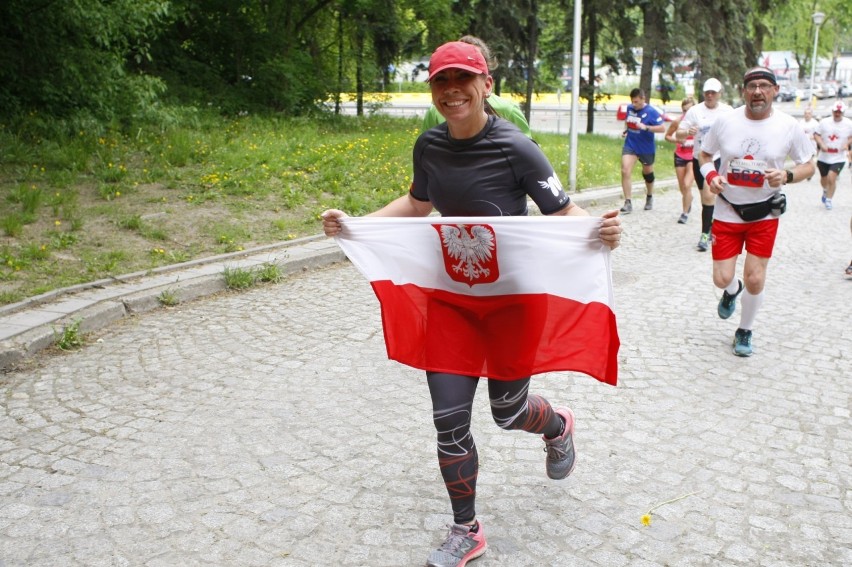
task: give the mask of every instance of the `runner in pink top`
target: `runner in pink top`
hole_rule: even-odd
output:
[[[676,144],[674,152],[674,164],[679,186],[682,196],[682,213],[678,220],[678,224],[686,224],[691,208],[693,199],[692,188],[694,177],[692,164],[694,144],[694,136],[688,136],[682,141],[677,140],[677,131],[681,121],[689,108],[695,104],[695,100],[691,97],[687,97],[681,102],[682,115],[671,122],[665,136],[666,140]]]

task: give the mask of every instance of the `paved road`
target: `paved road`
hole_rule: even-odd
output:
[[[243,293],[219,295],[125,319],[102,330],[82,351],[41,357],[26,368],[0,376],[0,566],[15,566],[417,566],[442,538],[450,515],[435,461],[428,397],[422,374],[385,359],[377,301],[353,267],[343,263]],[[718,295],[710,283],[710,257],[693,249],[699,231],[696,217],[684,226],[676,224],[678,196],[672,190],[658,197],[656,210],[627,216],[625,243],[614,255],[617,313],[622,341],[620,385],[612,388],[580,374],[556,373],[536,377],[533,388],[557,403],[571,404],[577,416],[578,468],[568,480],[547,481],[541,441],[528,434],[501,431],[491,422],[484,393],[476,400],[474,424],[482,464],[479,507],[491,548],[475,566],[839,566],[852,564],[852,380],[850,375],[852,282],[841,275],[852,251],[848,225],[852,209],[849,172],[845,172],[833,212],[821,209],[817,180],[790,188],[790,211],[783,219],[764,306],[755,329],[755,355],[748,360],[731,356],[729,346],[738,316],[723,322],[714,314]],[[639,518],[658,504],[647,527]]]
[[[546,101],[533,103],[530,119],[531,127],[534,132],[547,132],[568,135],[570,132],[571,109],[568,97],[559,102],[548,96]],[[616,137],[620,137],[624,129],[624,122],[617,120],[617,110],[621,102],[629,102],[626,97],[619,97],[604,104],[595,112],[594,125],[594,133]],[[378,112],[396,116],[423,116],[429,105],[428,97],[416,101],[409,97],[398,100],[392,96],[391,101],[379,108]],[[802,118],[805,104],[792,102],[775,102],[777,108],[798,118]],[[680,99],[664,105],[657,104],[657,106],[673,116],[680,116]],[[836,99],[826,99],[817,102],[817,115],[821,117],[830,115],[829,107]],[[586,107],[584,104],[578,111],[578,133],[586,133],[587,117]],[[357,108],[355,102],[347,102],[342,105],[342,111],[346,114],[355,114]],[[657,134],[657,139],[664,139],[664,134]]]

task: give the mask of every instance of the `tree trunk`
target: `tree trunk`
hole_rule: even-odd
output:
[[[645,91],[649,100],[652,92],[653,69],[656,55],[657,35],[657,31],[659,28],[659,22],[655,8],[651,2],[643,3],[643,48],[642,61],[640,75],[640,83],[639,87]]]
[[[586,10],[587,24],[587,35],[589,43],[589,85],[593,91],[588,101],[587,114],[587,133],[594,133],[594,127],[595,89],[595,63],[596,47],[597,19],[593,10]]]
[[[363,72],[364,46],[364,25],[358,25],[356,32],[356,110],[357,116],[363,116],[364,112],[364,95]]]
[[[526,99],[524,110],[525,117],[528,123],[530,123],[531,109],[531,105],[534,92],[535,77],[536,75],[535,63],[537,52],[538,33],[537,12],[537,0],[532,0],[530,4],[530,12],[528,16],[528,32],[529,38],[527,64]]]
[[[343,18],[342,11],[338,11],[338,28],[337,32],[338,48],[338,69],[337,86],[335,96],[335,115],[339,115],[341,112],[341,95],[343,87],[343,74],[344,64],[343,66],[344,57],[343,53],[344,49]]]

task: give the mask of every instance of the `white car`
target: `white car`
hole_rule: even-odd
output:
[[[817,86],[815,90],[815,95],[820,99],[833,98],[837,96],[837,92],[835,87],[829,83],[824,83],[824,84]]]

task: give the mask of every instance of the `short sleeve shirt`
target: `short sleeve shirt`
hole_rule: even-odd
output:
[[[528,214],[527,198],[532,198],[543,214],[554,213],[566,207],[570,202],[552,166],[538,145],[519,130],[515,125],[495,116],[489,116],[486,126],[474,138],[458,140],[452,138],[445,123],[423,132],[415,143],[413,154],[414,181],[410,191],[412,197],[421,201],[429,201],[442,216],[523,216]]]
[[[486,100],[486,104],[494,114],[514,124],[528,137],[532,138],[532,133],[529,125],[523,112],[518,105],[510,100],[491,94]],[[430,105],[425,114],[424,117],[422,130],[427,130],[445,121],[444,117],[440,114],[434,105]]]
[[[766,169],[783,169],[788,156],[797,165],[811,160],[811,144],[797,120],[789,115],[777,110],[768,118],[761,120],[753,120],[745,117],[745,107],[741,107],[718,117],[704,139],[703,151],[707,153],[719,153],[721,162],[719,172],[725,182],[724,198],[735,204],[747,204],[765,201],[778,192],[778,188],[771,188],[765,178]],[[714,219],[735,223],[745,222],[724,199],[718,199],[714,211]]]
[[[627,106],[627,116],[625,120],[627,128],[627,134],[625,140],[624,145],[635,153],[641,155],[656,153],[656,146],[654,133],[647,130],[638,130],[639,123],[649,126],[654,126],[663,124],[663,119],[659,112],[652,106],[647,104],[640,110],[636,110],[632,104]]]
[[[816,132],[819,125],[819,120],[812,118],[809,120],[805,120],[803,119],[799,122],[808,137],[812,143],[814,153],[818,152],[817,151],[816,143],[813,137],[814,133]]]
[[[832,115],[819,121],[819,125],[815,133],[819,135],[824,149],[819,152],[818,161],[829,164],[840,163],[845,162],[850,139],[852,136],[852,120],[844,117],[839,121],[835,121]]]
[[[708,108],[704,102],[689,107],[678,128],[687,130],[695,126],[698,130],[694,138],[694,158],[697,159],[702,149],[703,140],[718,117],[732,110],[731,106],[725,103],[720,102],[712,109]],[[719,158],[715,154],[714,159]]]

